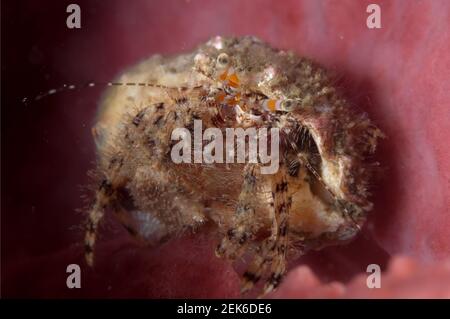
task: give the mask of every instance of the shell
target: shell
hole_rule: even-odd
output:
[[[148,241],[160,242],[189,229],[197,229],[210,222],[219,234],[225,234],[236,225],[234,218],[245,177],[244,164],[176,164],[170,161],[171,132],[179,126],[192,129],[193,119],[202,119],[204,128],[242,127],[234,111],[224,115],[222,106],[208,100],[221,86],[216,62],[219,55],[226,52],[240,81],[239,89],[255,115],[261,114],[262,121],[257,126],[277,126],[282,130],[281,147],[282,156],[280,166],[288,172],[287,180],[290,201],[289,242],[291,248],[300,245],[303,253],[308,250],[346,242],[357,234],[371,208],[369,185],[374,173],[373,164],[367,158],[375,152],[378,140],[383,134],[369,119],[366,114],[356,113],[333,86],[333,80],[325,70],[310,60],[289,52],[275,49],[254,37],[231,38],[215,37],[191,52],[169,57],[153,56],[124,72],[116,81],[122,83],[153,83],[167,88],[126,85],[111,87],[104,95],[93,132],[96,140],[100,174],[114,180],[115,187],[122,189],[126,194],[119,198],[130,213],[138,233]],[[248,201],[253,213],[243,223],[251,230],[254,246],[258,246],[259,238],[270,231],[271,187],[274,176],[257,175],[254,182],[257,186]],[[295,110],[288,113],[265,114],[258,101],[261,96],[279,101],[290,99],[296,102]]]

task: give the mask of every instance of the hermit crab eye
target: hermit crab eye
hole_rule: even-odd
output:
[[[291,99],[287,99],[281,102],[281,109],[284,111],[290,112],[294,110],[296,105],[294,101]]]
[[[229,56],[225,53],[221,53],[217,58],[217,65],[223,68],[224,67],[228,66],[230,62],[230,60]]]

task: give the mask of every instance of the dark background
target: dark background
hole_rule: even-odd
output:
[[[363,110],[367,110],[389,137],[381,146],[378,157],[388,170],[381,187],[375,189],[375,213],[361,237],[350,245],[312,254],[301,261],[314,266],[315,271],[323,281],[340,280],[346,282],[354,275],[364,271],[367,263],[379,263],[384,269],[390,256],[399,253],[430,261],[448,257],[448,238],[445,233],[448,217],[448,179],[443,174],[431,185],[418,182],[444,172],[448,162],[442,147],[437,147],[435,165],[430,164],[413,132],[422,131],[428,145],[438,145],[439,136],[446,136],[445,95],[435,90],[447,76],[427,72],[431,66],[404,63],[421,48],[429,50],[424,55],[447,53],[436,58],[436,71],[449,64],[446,36],[429,22],[444,20],[424,19],[419,14],[430,12],[420,7],[412,8],[407,1],[390,2],[380,1],[387,18],[401,20],[394,28],[387,23],[378,33],[368,33],[365,27],[365,6],[372,2],[298,1],[283,2],[260,0],[243,3],[239,1],[120,1],[49,1],[22,0],[2,2],[1,161],[1,220],[2,294],[8,297],[209,297],[236,296],[236,280],[230,267],[215,259],[212,252],[214,244],[201,236],[176,241],[165,248],[149,252],[135,247],[112,221],[108,221],[101,237],[99,264],[97,270],[83,269],[87,276],[80,291],[69,291],[65,286],[65,267],[70,263],[82,263],[82,214],[75,211],[83,206],[80,188],[88,183],[87,171],[94,166],[95,152],[91,131],[102,89],[98,88],[63,93],[26,105],[20,101],[65,84],[109,81],[125,68],[155,53],[175,53],[187,50],[215,35],[256,35],[282,48],[288,48],[315,58],[341,76],[337,85],[350,97],[350,102]],[[66,6],[74,2],[80,5],[82,29],[66,28]],[[423,119],[430,115],[437,126],[419,126],[405,114],[414,114]],[[395,86],[388,82],[396,75],[402,78]],[[411,91],[418,95],[405,99],[402,93]],[[432,202],[423,202],[430,192],[436,197]],[[402,51],[400,55],[388,55],[390,49]],[[424,234],[430,234],[427,242],[418,241]],[[315,16],[326,15],[327,24]],[[377,47],[368,45],[371,40]]]

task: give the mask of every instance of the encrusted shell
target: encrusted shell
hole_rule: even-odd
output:
[[[373,172],[372,164],[367,162],[367,156],[375,152],[377,140],[384,135],[368,118],[366,114],[356,113],[334,87],[333,82],[325,70],[310,60],[286,51],[274,49],[267,44],[254,37],[230,38],[216,37],[191,52],[170,57],[154,56],[123,73],[116,81],[123,82],[147,82],[172,87],[214,86],[214,70],[217,56],[224,51],[231,58],[235,69],[239,75],[243,88],[249,92],[258,92],[270,98],[279,99],[294,99],[300,105],[292,114],[299,123],[308,129],[318,149],[321,161],[317,172],[325,185],[333,194],[339,205],[332,208],[338,211],[344,210],[351,220],[331,218],[329,213],[326,217],[317,215],[311,225],[320,222],[321,228],[308,238],[308,226],[301,216],[292,223],[294,231],[296,223],[300,225],[297,233],[303,233],[311,247],[320,247],[353,237],[357,231],[353,224],[362,225],[372,205],[369,199],[368,185]],[[125,86],[109,89],[103,100],[95,129],[100,163],[107,167],[109,149],[123,133],[124,118],[131,116],[144,106],[168,97],[160,90]],[[210,202],[223,196],[212,192],[227,192],[217,185],[225,183],[219,168],[217,183],[201,181],[199,173],[191,169],[179,174],[192,174],[196,177],[195,182],[201,185],[208,185],[203,194]],[[219,224],[227,224],[225,216],[232,216],[234,210],[224,206],[219,210],[208,216]],[[242,180],[227,180],[234,195]],[[301,195],[296,206],[301,205]],[[198,185],[192,185],[193,191]],[[305,193],[307,197],[314,197]],[[331,227],[328,223],[334,223]]]

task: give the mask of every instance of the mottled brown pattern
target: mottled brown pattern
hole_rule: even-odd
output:
[[[286,260],[289,254],[301,247],[301,255],[309,250],[346,242],[358,232],[371,208],[368,185],[375,164],[367,163],[367,156],[375,151],[377,140],[382,134],[365,115],[355,113],[338,93],[324,70],[309,60],[288,52],[274,49],[254,37],[232,38],[217,37],[192,52],[171,57],[152,57],[126,72],[118,79],[117,83],[154,83],[156,86],[125,85],[112,87],[105,95],[94,131],[98,149],[98,174],[111,187],[107,192],[103,186],[97,191],[96,200],[90,211],[86,239],[86,255],[88,263],[92,264],[96,230],[105,210],[120,211],[117,216],[128,215],[129,222],[119,219],[131,233],[154,245],[187,231],[195,231],[206,224],[212,225],[223,238],[216,250],[218,255],[233,260],[249,254],[254,257],[243,277],[243,292],[247,291],[262,278],[266,278],[265,293],[279,285],[286,268]],[[171,134],[174,129],[182,127],[192,131],[195,119],[202,119],[203,128],[276,127],[280,129],[280,170],[272,175],[260,174],[260,164],[174,164],[171,159]],[[224,64],[233,68],[240,82],[228,85],[220,79]],[[282,101],[283,111],[267,112],[260,107],[267,98]],[[239,115],[233,105],[239,105],[244,112]]]

